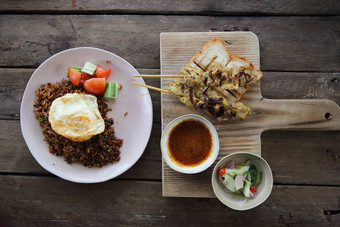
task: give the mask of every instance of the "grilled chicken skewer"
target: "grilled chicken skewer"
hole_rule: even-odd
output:
[[[207,88],[203,90],[200,88],[195,87],[189,88],[180,83],[178,84],[172,84],[169,88],[169,90],[166,90],[151,86],[133,82],[133,84],[145,87],[151,89],[166,93],[171,94],[179,98],[180,101],[186,105],[195,107],[195,109],[201,109],[207,112],[213,117],[220,120],[245,119],[251,112],[250,108],[245,105],[241,102],[230,103],[226,100],[228,99],[225,95],[221,94],[219,90],[215,88]]]
[[[239,101],[241,97],[248,89],[248,87],[256,83],[263,75],[261,71],[248,60],[242,57],[235,56],[231,56],[224,44],[222,40],[218,38],[214,38],[205,45],[191,60],[188,65],[179,71],[177,75],[151,76],[166,78],[177,77],[173,82],[168,82],[169,86],[168,90],[154,88],[163,92],[169,93],[179,98],[181,102],[188,106],[192,106],[198,109],[202,109],[213,117],[220,120],[244,119],[251,113],[251,109]],[[151,77],[149,74],[147,77]]]

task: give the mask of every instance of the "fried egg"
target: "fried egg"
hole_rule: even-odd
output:
[[[71,94],[67,94],[54,100],[52,103],[49,113],[49,121],[53,130],[58,134],[63,136],[73,141],[79,142],[83,142],[90,139],[93,136],[101,133],[104,131],[105,127],[104,121],[100,114],[98,108],[97,99],[95,96],[87,94],[80,94],[75,93]]]

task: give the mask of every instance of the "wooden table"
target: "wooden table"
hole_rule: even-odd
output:
[[[340,105],[340,4],[337,0],[311,1],[263,1],[192,1],[113,1],[41,1],[0,1],[0,142],[0,226],[96,226],[119,225],[148,226],[152,225],[187,226],[225,225],[230,223],[243,226],[335,226],[340,224],[340,167],[338,159],[340,155],[340,131],[266,131],[261,136],[261,154],[268,162],[273,170],[274,188],[268,200],[257,208],[244,212],[237,212],[226,207],[215,198],[175,198],[162,196],[162,163],[159,143],[161,134],[161,101],[159,92],[150,91],[154,110],[153,128],[149,143],[141,159],[129,170],[117,178],[98,184],[78,184],[63,180],[44,170],[31,155],[21,135],[19,116],[20,101],[27,82],[33,72],[45,59],[58,52],[69,48],[81,46],[92,46],[110,51],[126,59],[142,74],[160,74],[160,32],[250,31],[256,34],[260,42],[261,66],[264,76],[261,81],[261,91],[264,98],[273,99],[330,99]],[[160,79],[145,79],[147,84],[160,87]]]

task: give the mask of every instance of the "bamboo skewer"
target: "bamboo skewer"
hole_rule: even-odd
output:
[[[168,78],[182,78],[186,76],[183,75],[132,75],[135,77],[151,77],[149,78],[153,77]]]
[[[148,88],[154,90],[170,94],[170,92],[166,90],[151,86],[142,84],[136,82],[132,82],[132,84],[137,85]]]

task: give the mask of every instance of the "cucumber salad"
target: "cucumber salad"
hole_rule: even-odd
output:
[[[237,194],[242,195],[247,198],[251,198],[254,197],[257,190],[257,186],[261,183],[262,179],[262,173],[257,170],[256,166],[251,163],[249,159],[246,162],[236,168],[235,163],[236,162],[232,161],[228,162],[226,166],[219,169],[219,175],[222,177],[223,183],[230,192]]]

